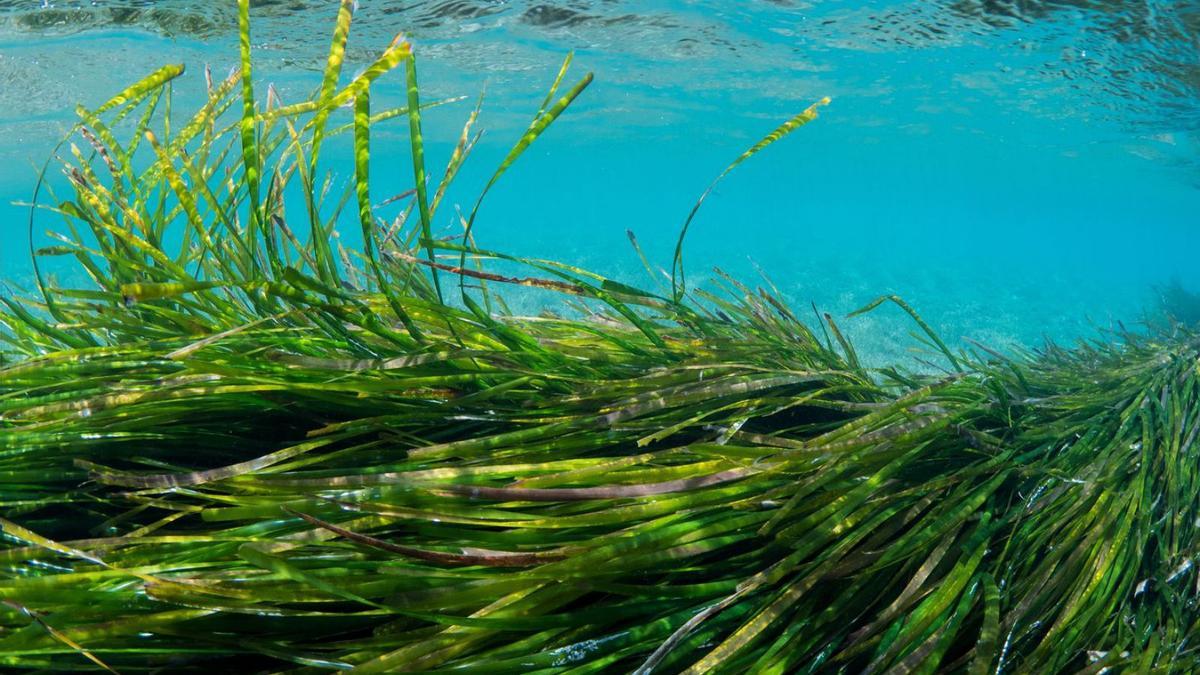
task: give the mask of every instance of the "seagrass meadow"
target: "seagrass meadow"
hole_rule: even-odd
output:
[[[29,671],[189,672],[690,673],[1187,673],[1200,671],[1200,461],[1200,335],[1181,322],[1033,352],[952,349],[898,296],[874,301],[908,313],[927,348],[927,367],[866,368],[831,315],[800,319],[767,281],[688,287],[684,273],[684,225],[669,274],[647,262],[646,289],[549,260],[524,259],[477,247],[471,231],[488,191],[591,82],[563,65],[540,108],[450,239],[432,236],[431,222],[478,136],[472,112],[446,168],[425,166],[420,99],[413,49],[399,37],[355,78],[340,77],[354,2],[341,2],[321,86],[307,101],[282,103],[251,77],[249,2],[241,0],[241,71],[209,81],[207,102],[181,119],[166,112],[180,66],[165,66],[95,109],[85,109],[57,155],[69,184],[62,194],[39,188],[37,213],[58,216],[54,244],[34,251],[34,259],[72,259],[86,281],[73,288],[37,274],[37,293],[0,296],[0,666]],[[407,124],[415,185],[394,199],[371,184],[371,127]],[[725,172],[816,118],[820,100],[739,156]],[[504,299],[513,289],[544,294],[551,309],[532,317],[509,312]],[[370,90],[392,80],[408,84],[404,108],[372,110]],[[353,163],[332,168],[318,162],[323,143],[337,135],[353,140]],[[349,251],[333,232],[347,217],[360,224],[364,245]],[[383,201],[399,206],[396,217],[379,216]]]

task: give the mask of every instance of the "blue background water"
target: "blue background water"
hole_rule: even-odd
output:
[[[795,305],[844,313],[885,292],[902,294],[950,341],[968,337],[998,346],[1073,339],[1116,320],[1136,321],[1154,301],[1153,286],[1173,278],[1199,290],[1200,183],[1200,9],[1188,2],[890,2],[886,3],[668,0],[364,2],[351,32],[351,68],[360,67],[397,32],[407,32],[417,46],[425,98],[468,94],[469,100],[428,111],[425,129],[431,165],[445,161],[476,93],[488,85],[482,124],[488,131],[450,199],[466,206],[529,119],[567,51],[575,49],[575,71],[594,70],[597,81],[571,111],[519,161],[490,196],[476,229],[483,246],[577,263],[616,277],[642,282],[643,273],[624,235],[631,228],[657,263],[667,264],[676,233],[697,195],[733,157],[780,122],[825,94],[835,98],[819,120],[766,151],[724,181],[698,216],[686,249],[691,278],[700,282],[714,264],[753,281],[757,262]],[[42,160],[69,124],[73,103],[96,104],[163,62],[185,62],[191,70],[176,87],[179,107],[198,99],[204,63],[220,74],[236,62],[233,3],[166,2],[0,3],[0,277],[21,288],[29,279],[25,211],[7,204],[27,197],[34,179],[30,160]],[[274,82],[286,101],[308,91],[319,79],[335,4],[296,0],[253,4],[258,83]],[[888,310],[843,325],[877,361],[892,358],[911,347],[906,319]],[[376,132],[376,195],[411,186],[402,121]],[[377,92],[377,106],[401,100],[402,76]],[[453,233],[453,209],[443,209],[440,226]],[[530,297],[515,306],[533,312],[539,300]]]

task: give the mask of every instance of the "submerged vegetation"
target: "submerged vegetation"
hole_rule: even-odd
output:
[[[1184,287],[1178,279],[1172,279],[1171,281],[1155,289],[1159,297],[1159,304],[1161,312],[1169,320],[1192,326],[1200,325],[1200,293],[1193,292]]]
[[[251,79],[248,2],[241,1],[241,71],[209,85],[209,101],[185,123],[167,123],[171,82],[183,69],[168,65],[80,119],[64,153],[71,194],[49,200],[63,230],[37,256],[71,256],[92,281],[86,289],[52,286],[38,272],[39,297],[0,298],[8,363],[0,372],[0,660],[5,667],[92,670],[428,671],[466,673],[707,672],[1196,672],[1200,542],[1200,337],[1182,328],[1026,355],[952,351],[900,298],[881,298],[913,316],[944,373],[936,377],[864,368],[831,316],[809,328],[774,293],[726,278],[711,291],[684,285],[681,237],[670,276],[649,268],[652,291],[550,261],[520,259],[476,247],[471,232],[484,197],[460,217],[465,233],[452,241],[431,235],[447,187],[476,143],[476,108],[440,177],[425,164],[416,64],[408,44],[398,39],[348,85],[339,78],[353,2],[342,1],[324,79],[311,100],[284,106]],[[369,175],[372,125],[407,120],[415,182],[386,221]],[[482,192],[487,192],[590,83],[567,84],[568,60],[533,120]],[[342,132],[354,140],[353,182],[342,192],[317,159],[325,141]],[[560,313],[523,318],[505,310],[504,288],[529,287],[559,298]],[[407,75],[407,106],[373,112],[370,89],[393,68]],[[360,252],[344,249],[333,232],[343,210],[357,214],[365,242]],[[784,124],[729,168],[815,117],[814,107]],[[343,126],[338,109],[353,105],[353,120]]]

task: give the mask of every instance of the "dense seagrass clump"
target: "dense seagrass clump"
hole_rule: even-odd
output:
[[[248,3],[242,0],[242,70],[210,86],[208,103],[183,122],[164,116],[178,67],[166,67],[94,110],[83,110],[64,157],[70,193],[49,200],[64,226],[37,256],[72,256],[91,281],[84,289],[52,286],[38,273],[38,298],[0,298],[6,360],[0,380],[0,666],[52,670],[534,673],[671,672],[1195,672],[1200,520],[1200,336],[1180,328],[1020,356],[953,352],[898,297],[890,299],[915,319],[946,374],[935,376],[865,368],[829,316],[811,330],[771,292],[726,279],[712,293],[684,286],[681,237],[669,278],[652,271],[649,292],[557,263],[479,250],[470,232],[483,197],[463,217],[464,235],[450,242],[430,235],[442,196],[476,141],[473,113],[440,181],[426,174],[415,63],[408,44],[398,39],[348,85],[338,79],[353,2],[341,3],[325,78],[311,100],[289,105],[257,101],[250,68]],[[396,116],[408,122],[416,186],[387,204],[369,178],[370,128]],[[589,76],[557,98],[566,63],[533,121],[484,189],[485,193],[589,83]],[[317,159],[326,137],[353,134],[355,180],[342,192]],[[559,313],[525,318],[505,310],[503,288],[529,287],[558,297]],[[372,113],[368,93],[379,77],[403,65],[408,83],[406,107]],[[353,199],[366,243],[360,252],[339,246],[333,227]],[[815,117],[811,108],[781,126],[730,168]],[[343,129],[337,109],[353,104],[353,121]]]

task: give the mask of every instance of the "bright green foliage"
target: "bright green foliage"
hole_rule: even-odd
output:
[[[1113,342],[1017,357],[953,352],[901,301],[951,368],[943,378],[865,369],[833,321],[820,327],[838,338],[821,340],[772,293],[725,279],[713,290],[663,296],[550,261],[523,260],[429,236],[429,218],[473,145],[473,112],[431,201],[421,189],[413,221],[382,222],[369,189],[370,126],[403,113],[419,139],[416,90],[407,111],[369,112],[372,83],[413,56],[406,42],[395,41],[357,80],[337,89],[352,2],[341,4],[325,79],[313,99],[285,107],[254,100],[248,56],[240,73],[210,86],[210,100],[187,122],[166,129],[157,106],[175,69],[161,71],[82,119],[71,140],[87,147],[66,157],[71,194],[52,203],[65,228],[41,255],[71,255],[92,282],[85,288],[44,287],[44,299],[0,298],[8,363],[0,378],[0,666],[25,669],[147,671],[425,671],[464,673],[723,672],[1195,672],[1200,516],[1200,339],[1190,333],[1123,335]],[[341,130],[354,130],[353,187],[339,198],[318,174],[318,147]],[[564,312],[524,318],[489,309],[511,285],[558,295]],[[587,85],[587,77],[557,101],[550,95],[489,186]],[[340,210],[353,197],[366,240],[361,255],[345,251],[331,235]],[[484,286],[482,306],[464,291],[461,306],[440,301],[433,274]],[[812,118],[811,109],[782,126],[733,165]],[[283,208],[288,189],[304,191],[298,217]],[[488,271],[495,260],[528,269],[527,277]],[[353,102],[351,123],[329,129],[328,118]],[[289,223],[305,221],[313,244],[305,245]]]
[[[818,115],[818,108],[829,104],[831,99],[826,97],[786,121],[772,132],[745,151],[726,167],[709,185],[701,195],[689,213],[680,231],[674,252],[672,267],[672,290],[674,299],[679,300],[686,291],[686,282],[683,261],[683,244],[690,226],[703,203],[719,182],[746,160],[800,127],[816,119]]]

